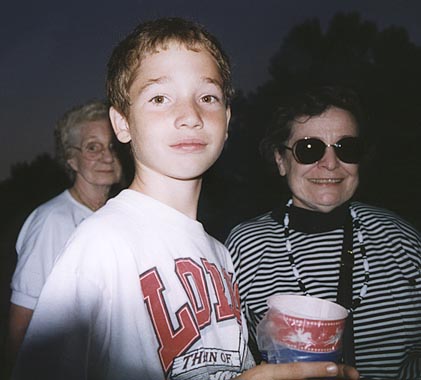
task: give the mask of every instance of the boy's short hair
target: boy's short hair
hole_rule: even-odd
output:
[[[155,20],[148,21],[139,25],[123,40],[114,49],[108,64],[108,69],[106,85],[108,98],[112,106],[124,116],[128,118],[130,103],[129,91],[135,79],[136,74],[143,58],[148,54],[156,53],[160,49],[167,49],[169,42],[178,42],[190,50],[196,51],[198,47],[203,47],[214,57],[219,68],[223,83],[223,91],[226,105],[229,105],[234,92],[231,80],[231,69],[229,59],[223,50],[218,40],[212,35],[200,24],[180,18],[163,18]]]

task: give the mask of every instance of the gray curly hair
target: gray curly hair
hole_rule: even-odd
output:
[[[75,107],[66,112],[56,123],[54,134],[55,140],[56,157],[58,161],[64,168],[70,180],[73,182],[75,178],[75,174],[73,170],[67,162],[74,154],[74,150],[72,146],[78,145],[80,141],[80,131],[83,124],[87,122],[108,119],[109,117],[108,113],[109,107],[106,102],[94,100]]]

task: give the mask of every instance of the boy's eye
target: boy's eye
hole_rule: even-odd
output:
[[[210,95],[206,95],[201,98],[202,103],[203,102],[206,103],[210,103],[217,102],[219,100],[216,96]]]
[[[158,96],[154,96],[150,101],[150,102],[158,104],[164,104],[166,101],[165,97],[161,95],[156,95]]]

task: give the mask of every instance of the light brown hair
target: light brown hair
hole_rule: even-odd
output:
[[[111,105],[124,116],[128,119],[130,103],[129,91],[134,81],[142,60],[146,55],[155,53],[160,49],[167,49],[170,42],[177,42],[189,49],[195,51],[201,48],[205,48],[214,57],[219,68],[223,83],[223,91],[226,105],[229,105],[234,92],[231,81],[231,70],[228,56],[223,51],[217,39],[207,31],[200,24],[180,18],[163,18],[140,24],[123,40],[115,48],[108,63],[108,71],[106,85],[108,98]]]

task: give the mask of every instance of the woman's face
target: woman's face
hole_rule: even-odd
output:
[[[79,141],[74,148],[74,154],[68,161],[69,164],[76,173],[76,177],[75,181],[80,181],[93,186],[110,186],[120,180],[121,176],[121,165],[113,148],[111,150],[114,135],[109,121],[106,119],[102,120],[92,121],[87,122],[80,128]]]
[[[296,161],[291,151],[287,150],[281,155],[276,151],[275,158],[280,174],[286,176],[289,187],[292,193],[293,204],[298,207],[321,212],[329,212],[350,199],[355,192],[359,182],[358,171],[358,164],[343,163],[336,155],[332,146],[326,148],[324,155],[319,161],[311,164],[302,164]],[[326,144],[334,144],[344,137],[357,137],[358,133],[356,122],[350,113],[340,108],[331,107],[322,114],[308,119],[304,117],[300,119],[293,125],[289,139],[286,143],[287,147],[292,147],[296,141],[308,137],[318,138]]]

